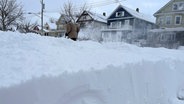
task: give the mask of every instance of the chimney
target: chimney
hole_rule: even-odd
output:
[[[106,14],[107,13],[103,12],[103,16],[106,16]]]
[[[136,8],[136,11],[139,12],[139,8]]]

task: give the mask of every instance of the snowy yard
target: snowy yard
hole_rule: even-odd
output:
[[[123,43],[99,43],[91,41],[79,41],[75,42],[68,39],[40,36],[33,34],[22,34],[14,32],[0,32],[0,47],[1,45],[0,54],[0,104],[184,104],[184,48],[182,47],[177,50],[173,49],[159,48],[145,48]]]

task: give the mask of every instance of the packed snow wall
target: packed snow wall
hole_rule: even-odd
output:
[[[171,61],[167,60],[163,61],[153,62],[145,61],[138,63],[127,64],[124,66],[116,66],[110,65],[103,69],[99,70],[92,69],[89,71],[82,71],[70,73],[66,72],[58,76],[45,76],[38,78],[34,78],[31,80],[7,87],[0,87],[0,104],[183,104],[184,102],[183,100],[178,100],[177,98],[178,92],[182,97],[184,86],[184,72],[183,68],[184,66],[184,62],[178,61]]]

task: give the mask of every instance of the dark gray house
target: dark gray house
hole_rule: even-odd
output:
[[[134,41],[140,40],[142,39],[146,39],[146,37],[148,30],[155,28],[157,26],[153,23],[155,22],[147,16],[139,12],[139,8],[138,8],[135,10],[133,10],[124,6],[120,5],[112,12],[112,13],[107,19],[107,28],[102,30],[102,37],[104,41],[125,41],[131,43]]]

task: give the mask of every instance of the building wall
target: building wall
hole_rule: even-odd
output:
[[[159,25],[160,28],[166,28],[164,27],[169,28],[183,27],[184,27],[184,12],[183,14],[181,13],[172,13],[174,14],[170,14],[160,15],[156,17],[156,24]],[[175,19],[177,16],[181,16],[181,24],[176,24],[175,21],[176,23]],[[170,24],[167,24],[166,18],[170,16],[171,17],[171,21]],[[161,24],[160,19],[161,18],[163,18],[163,22]]]
[[[166,31],[162,30],[164,31],[150,31],[148,36],[147,39],[147,46],[154,47],[160,47],[173,48],[177,48],[182,45],[184,45],[184,31]]]
[[[156,24],[160,26],[160,28],[166,28],[164,27],[168,28],[183,27],[184,27],[184,9],[182,10],[173,10],[173,4],[179,2],[183,2],[184,4],[184,0],[174,0],[174,1],[170,3],[161,9],[161,11],[160,11],[155,15],[156,17]],[[176,24],[176,18],[177,16],[181,16],[181,24]],[[167,19],[168,17],[171,18],[170,23],[167,22]]]
[[[100,29],[108,27],[107,26],[107,24],[105,23],[94,21],[93,26],[95,27],[99,27]]]
[[[133,29],[134,27],[134,30],[133,30],[135,34],[137,34],[138,37],[136,38],[146,38],[146,36],[149,30],[156,28],[156,25],[153,23],[148,22],[144,20],[138,19],[137,18],[133,21],[135,21]]]

